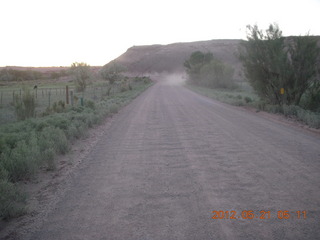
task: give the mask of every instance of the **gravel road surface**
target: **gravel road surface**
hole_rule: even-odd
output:
[[[69,239],[148,240],[195,239],[199,240],[214,239],[320,239],[320,137],[261,116],[257,113],[226,105],[196,94],[185,88],[158,82],[117,114],[110,128],[92,150],[88,158],[81,163],[66,192],[55,205],[54,209],[48,213],[37,230],[25,235],[23,239]],[[214,211],[221,211],[218,215]]]

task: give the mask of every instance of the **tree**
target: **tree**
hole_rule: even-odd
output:
[[[199,83],[203,86],[211,88],[231,88],[234,86],[233,77],[234,73],[234,69],[230,66],[217,59],[213,59],[208,63],[203,66],[200,70],[199,78],[201,82]]]
[[[205,65],[209,63],[210,63],[211,60],[213,60],[213,54],[209,52],[205,53],[204,53],[200,51],[197,51],[192,53],[189,59],[188,59],[184,62],[184,66],[186,69],[188,76],[189,74],[189,79],[192,83],[196,83],[200,73],[200,69]]]
[[[296,105],[299,105],[302,95],[308,91],[312,94],[312,93],[319,92],[320,88],[319,80],[318,76],[319,66],[318,60],[320,56],[320,50],[317,46],[317,41],[315,37],[309,36],[301,36],[297,37],[292,37],[288,39],[288,50],[287,67],[288,69],[285,76],[286,84],[285,84],[288,88],[287,101]]]
[[[103,66],[103,67],[100,71],[100,73],[103,79],[108,80],[110,84],[112,84],[116,81],[121,80],[123,77],[122,73],[126,71],[126,68],[122,65],[116,62],[117,61],[113,61]]]
[[[74,81],[76,86],[77,91],[83,92],[86,88],[87,86],[87,82],[90,77],[90,66],[87,64],[82,62],[80,63],[76,62],[71,65],[71,71],[74,77]]]
[[[281,98],[280,89],[282,87],[281,77],[281,72],[284,68],[283,62],[286,55],[283,49],[283,42],[282,33],[277,25],[270,25],[268,30],[265,31],[259,30],[257,25],[253,26],[246,26],[249,32],[247,36],[248,40],[242,44],[242,50],[240,54],[240,59],[243,64],[246,76],[252,86],[261,98],[266,99],[273,103],[281,103]]]
[[[229,88],[233,86],[233,77],[234,71],[232,67],[213,57],[213,54],[209,52],[205,53],[199,51],[195,51],[197,52],[192,53],[189,59],[184,62],[184,66],[188,75],[190,83],[212,88]]]
[[[319,56],[319,51],[316,40],[310,36],[286,38],[282,37],[282,33],[277,24],[268,26],[270,27],[265,31],[259,30],[258,26],[246,26],[249,32],[247,36],[248,41],[243,43],[240,52],[240,59],[243,64],[246,76],[252,86],[261,98],[273,104],[299,104],[301,97],[310,87],[315,86],[315,82],[317,78],[317,59]],[[284,87],[285,92],[283,96],[279,90]]]

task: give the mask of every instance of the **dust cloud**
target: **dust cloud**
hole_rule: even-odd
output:
[[[154,73],[150,74],[151,79],[152,79],[158,82],[161,82],[162,84],[176,86],[185,84],[185,83],[187,79],[187,75],[184,73],[180,72],[172,73],[163,72],[159,73]]]

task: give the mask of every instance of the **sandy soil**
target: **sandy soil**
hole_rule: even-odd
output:
[[[199,95],[181,87],[157,83],[123,109],[115,117],[91,132],[89,138],[74,146],[73,153],[60,160],[59,171],[53,172],[48,180],[34,182],[34,189],[40,189],[31,201],[31,214],[14,221],[4,228],[0,234],[5,239],[263,239],[317,239],[320,235],[320,182],[319,178],[320,162],[320,138],[318,132],[311,132],[275,116],[223,104]],[[212,211],[232,211],[236,212],[236,219],[212,219],[213,215]],[[254,219],[243,219],[240,212],[251,210],[255,213]],[[278,219],[277,211],[290,211],[290,219]],[[307,215],[306,219],[298,219],[297,211],[306,211]],[[270,218],[260,219],[261,211],[270,211]]]

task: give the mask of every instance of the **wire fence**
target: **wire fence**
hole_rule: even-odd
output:
[[[50,107],[56,102],[62,101],[70,105],[75,106],[83,104],[83,100],[90,100],[96,102],[100,101],[104,97],[113,95],[123,90],[127,86],[122,83],[115,83],[112,85],[107,84],[99,86],[88,86],[84,92],[78,92],[74,86],[48,87],[35,87],[29,90],[31,94],[33,94],[36,104],[36,112],[40,113],[46,110],[46,108]],[[22,88],[15,88],[1,89],[0,87],[0,124],[7,123],[5,122],[15,121],[14,104],[16,99],[20,99],[23,97],[24,91]]]

